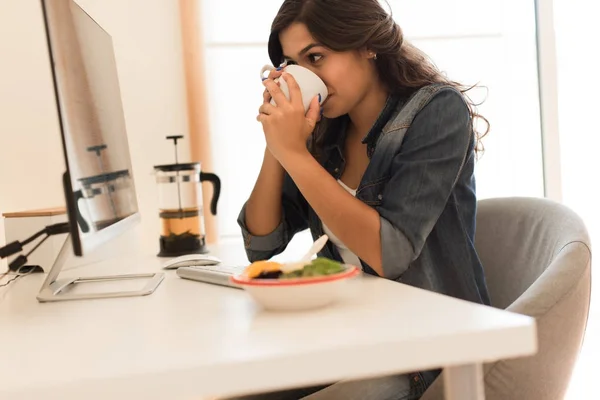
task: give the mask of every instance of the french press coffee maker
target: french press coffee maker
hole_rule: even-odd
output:
[[[200,162],[184,163],[178,163],[177,142],[184,136],[167,136],[166,140],[173,140],[175,152],[175,164],[153,166],[158,188],[159,216],[161,228],[159,257],[173,257],[187,254],[208,252],[205,242],[205,230],[203,209],[202,182],[207,181],[211,182],[214,189],[210,205],[211,214],[216,215],[217,204],[220,194],[220,178],[213,173],[202,172]]]

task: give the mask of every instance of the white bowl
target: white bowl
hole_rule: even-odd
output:
[[[230,278],[235,284],[239,285],[251,295],[257,303],[267,310],[280,311],[293,311],[313,309],[329,305],[340,299],[345,293],[344,289],[350,279],[358,275],[361,270],[355,266],[344,265],[344,271],[336,274],[314,277],[286,279],[251,279],[243,275],[237,275]]]

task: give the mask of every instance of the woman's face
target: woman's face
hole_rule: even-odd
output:
[[[377,80],[375,67],[371,61],[369,54],[365,51],[334,52],[320,45],[312,36],[305,25],[301,23],[294,23],[280,33],[279,38],[282,46],[284,57],[288,64],[296,64],[309,69],[319,76],[327,86],[329,95],[323,107],[323,115],[328,118],[335,118],[350,112],[362,101]]]

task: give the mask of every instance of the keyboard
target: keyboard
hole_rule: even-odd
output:
[[[207,265],[206,265],[200,265],[196,266],[191,266],[181,267],[177,269],[177,275],[182,278],[201,282],[236,288],[241,288],[240,286],[230,281],[230,276],[243,272],[246,266]]]

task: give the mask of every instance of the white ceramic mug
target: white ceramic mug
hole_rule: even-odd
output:
[[[325,83],[314,73],[308,69],[297,65],[288,65],[283,70],[294,77],[300,88],[305,112],[308,111],[312,99],[320,94],[321,95],[320,104],[321,104],[326,100],[328,93]],[[279,83],[281,90],[289,101],[289,89],[284,79],[278,78],[274,80]],[[265,72],[275,69],[273,66],[265,65],[261,70],[261,79],[265,77]],[[274,99],[272,99],[271,104],[276,105]]]

